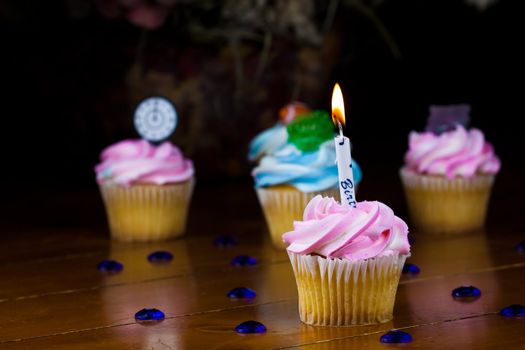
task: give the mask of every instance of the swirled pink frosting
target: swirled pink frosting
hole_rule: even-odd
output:
[[[365,259],[389,255],[394,253],[407,254],[411,251],[407,236],[408,228],[405,222],[394,215],[393,211],[383,203],[375,201],[369,201],[358,202],[356,208],[350,207],[343,207],[332,198],[318,195],[309,202],[304,211],[303,221],[295,221],[294,230],[284,234],[283,239],[288,246],[287,250],[294,253],[303,254],[316,254],[331,258],[343,258],[351,260]]]
[[[194,173],[194,169],[192,161],[185,158],[179,148],[167,141],[157,146],[151,144],[144,140],[124,140],[108,147],[101,152],[101,163],[96,166],[97,181],[101,184],[106,183],[113,183],[126,186],[136,183],[145,183],[161,185],[171,183],[176,183],[185,181],[191,178]]]
[[[463,126],[458,125],[455,130],[449,131],[437,136],[431,132],[425,132],[421,133],[411,132],[409,138],[409,147],[408,151],[405,155],[405,163],[408,169],[420,174],[443,175],[450,179],[457,176],[472,177],[477,173],[490,174],[494,174],[498,172],[501,166],[501,162],[494,152],[494,149],[491,144],[485,141],[485,137],[481,131],[474,128],[467,131]]]
[[[472,177],[477,173],[494,174],[498,172],[501,166],[500,159],[496,156],[492,145],[486,141],[483,133],[479,130],[474,128],[467,130],[459,124],[456,129],[439,135],[429,132],[418,133],[412,131],[409,136],[409,149],[405,156],[405,163],[408,169],[420,174],[443,175],[451,179],[457,176],[468,177]]]

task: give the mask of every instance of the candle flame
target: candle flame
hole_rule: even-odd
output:
[[[340,87],[338,83],[336,83],[333,90],[332,99],[332,117],[333,121],[336,126],[338,122],[345,126],[345,115],[344,102],[342,92]]]

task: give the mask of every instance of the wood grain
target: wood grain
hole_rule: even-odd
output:
[[[415,337],[410,347],[427,349],[468,348],[512,349],[525,347],[524,320],[505,318],[497,314],[502,307],[517,303],[525,304],[525,255],[514,251],[513,246],[525,238],[518,222],[490,226],[487,230],[459,236],[439,236],[413,232],[415,239],[409,261],[421,267],[421,273],[413,276],[403,275],[398,290],[393,321],[379,325],[352,327],[313,327],[302,324],[298,318],[296,285],[287,255],[272,248],[254,198],[246,205],[243,193],[252,189],[236,187],[229,189],[231,196],[228,200],[229,214],[213,211],[212,203],[202,203],[194,208],[189,233],[182,239],[163,243],[127,244],[110,241],[104,229],[79,227],[36,228],[23,227],[9,229],[0,251],[0,305],[3,311],[0,321],[0,349],[286,349],[290,348],[323,349],[357,348],[362,349],[383,349],[389,347],[378,342],[380,335],[393,328],[404,328]],[[167,313],[164,321],[150,325],[136,324],[133,314],[144,307],[156,307]],[[474,285],[482,290],[482,298],[469,302],[455,301],[450,294],[452,289],[462,285]],[[233,329],[238,323],[252,319],[262,321],[269,329],[262,335],[237,335]],[[126,266],[121,273],[107,276],[96,270],[96,264],[103,259],[116,259]],[[251,287],[258,295],[254,300],[231,300],[226,297],[228,290],[240,286]],[[157,250],[168,250],[175,255],[170,264],[157,265],[147,262],[146,255]],[[216,236],[225,233],[232,234],[240,241],[236,247],[218,248],[211,243]],[[252,267],[234,268],[229,263],[237,254],[257,257],[258,264]],[[213,222],[198,219],[209,211]],[[232,219],[236,215],[240,217],[234,225]]]

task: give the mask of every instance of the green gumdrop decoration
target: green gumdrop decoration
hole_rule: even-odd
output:
[[[321,110],[315,110],[313,111],[299,116],[291,123],[287,127],[288,137],[288,141],[295,145],[300,150],[304,152],[309,152],[317,150],[322,143],[332,138],[334,134],[334,126],[328,112]]]

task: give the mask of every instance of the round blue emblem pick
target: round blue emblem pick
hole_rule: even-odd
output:
[[[158,96],[145,98],[136,108],[134,116],[134,124],[137,131],[143,139],[152,142],[159,142],[168,138],[175,130],[178,120],[177,112],[174,106],[168,99]]]

